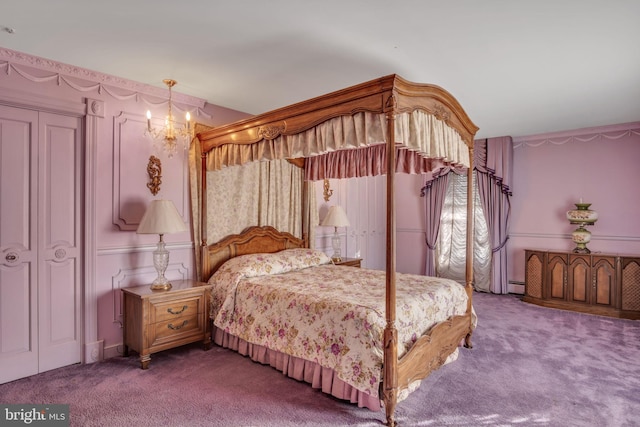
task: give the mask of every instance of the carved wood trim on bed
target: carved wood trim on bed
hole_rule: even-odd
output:
[[[436,85],[410,82],[395,74],[392,74],[261,114],[197,134],[202,144],[202,151],[207,152],[215,147],[226,144],[252,144],[263,139],[273,139],[280,135],[291,135],[303,132],[331,118],[365,111],[375,113],[400,113],[421,109],[445,122],[457,131],[469,147],[473,146],[473,139],[478,128],[470,119],[457,100],[448,92]]]
[[[242,233],[229,236],[217,243],[204,248],[204,252],[202,257],[203,265],[203,271],[202,280],[207,281],[212,274],[226,261],[237,256],[258,253],[271,253],[280,251],[285,249],[302,248],[307,247],[307,243],[302,239],[296,237],[289,233],[281,232],[270,226],[253,226],[245,229]]]
[[[471,313],[467,312],[463,315],[454,317],[435,325],[426,335],[420,336],[408,353],[398,360],[397,368],[398,384],[398,390],[407,389],[412,382],[426,378],[434,371],[444,364],[449,355],[453,353],[460,343],[470,332],[470,325],[472,325]]]

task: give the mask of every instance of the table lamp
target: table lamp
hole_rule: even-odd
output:
[[[339,205],[331,206],[321,225],[324,226],[334,226],[334,234],[332,238],[333,254],[331,258],[335,262],[342,261],[341,252],[341,245],[340,238],[337,231],[337,227],[346,227],[351,226],[344,210]]]
[[[172,201],[159,199],[160,200],[153,200],[148,207],[137,229],[137,234],[159,234],[159,241],[156,249],[153,253],[153,262],[158,275],[151,285],[151,290],[167,290],[171,288],[171,283],[165,278],[164,274],[168,266],[169,258],[169,253],[166,249],[163,239],[163,234],[182,232],[187,230],[186,226]]]

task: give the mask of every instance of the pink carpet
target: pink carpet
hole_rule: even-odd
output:
[[[396,416],[402,426],[635,426],[640,418],[640,321],[621,320],[544,308],[522,303],[517,297],[476,294],[474,303],[479,320],[472,350],[461,349],[458,361],[443,367],[424,381],[421,387],[398,406]],[[373,412],[328,396],[304,383],[290,379],[271,367],[257,364],[247,358],[216,346],[207,352],[194,345],[153,355],[149,371],[140,370],[137,356],[110,359],[100,363],[71,366],[0,385],[0,403],[69,403],[72,426],[144,427],[149,426],[380,426],[384,424],[384,412]]]

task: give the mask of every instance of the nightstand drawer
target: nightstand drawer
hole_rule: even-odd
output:
[[[208,317],[208,307],[211,291],[211,286],[205,283],[193,280],[177,280],[172,282],[172,286],[169,290],[161,291],[152,290],[149,286],[140,286],[122,289],[123,295],[123,339],[124,349],[123,353],[126,357],[131,349],[139,353],[141,368],[148,369],[151,358],[151,354],[155,353],[198,341],[202,341],[205,350],[209,348],[211,341],[211,332]]]
[[[181,317],[157,323],[151,326],[149,340],[150,346],[154,346],[173,341],[182,339],[192,335],[202,335],[205,330],[204,325],[201,321],[202,316],[197,314],[190,316],[181,316]]]
[[[334,261],[334,264],[337,265],[347,266],[356,267],[361,267],[361,263],[362,259],[360,258],[343,258],[339,261]]]
[[[151,324],[184,317],[190,317],[202,312],[202,296],[197,295],[190,298],[178,298],[174,301],[168,301],[156,303],[151,302],[150,316],[149,321]]]

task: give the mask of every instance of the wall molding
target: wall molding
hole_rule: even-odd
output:
[[[96,206],[97,202],[96,198],[97,178],[97,150],[99,135],[99,122],[104,116],[104,105],[102,101],[86,98],[87,107],[87,114],[85,118],[85,141],[84,178],[85,182],[84,195],[84,274],[85,278],[84,295],[84,318],[83,325],[85,349],[83,363],[89,363],[102,360],[103,356],[103,341],[98,339],[98,317],[97,276],[96,272],[97,260]]]
[[[34,108],[40,111],[55,113],[61,113],[72,114],[78,117],[84,116],[87,109],[86,104],[73,101],[68,101],[42,95],[38,94],[33,94],[26,92],[9,88],[3,88],[0,97],[1,104],[18,108]]]
[[[513,138],[514,149],[525,147],[537,147],[548,144],[555,145],[562,145],[567,143],[582,142],[589,142],[599,140],[615,140],[627,137],[640,137],[640,122],[633,122],[624,124],[587,128],[569,131],[542,134]]]
[[[396,228],[396,232],[407,233],[412,233],[425,234],[427,230],[415,228]]]
[[[133,99],[151,106],[163,106],[168,104],[168,89],[153,86],[71,65],[43,58],[4,48],[0,48],[0,69],[7,77],[16,74],[31,82],[41,84],[53,83],[59,86],[65,86],[83,94],[93,93],[97,95],[108,95],[113,98],[121,101]],[[207,101],[201,98],[183,94],[176,92],[172,92],[172,106],[175,110],[184,112],[189,111],[192,116],[196,117],[200,116],[209,119],[213,118],[204,109]],[[189,108],[184,105],[192,106],[196,108]]]
[[[122,112],[118,116],[114,116],[113,121],[113,160],[112,164],[113,170],[112,197],[112,222],[122,231],[135,231],[142,217],[143,211],[141,215],[131,218],[126,206],[127,200],[123,200],[123,196],[121,192],[123,185],[130,188],[131,182],[130,177],[123,176],[124,173],[135,174],[127,165],[123,156],[128,151],[124,149],[125,140],[129,139],[125,134],[132,126],[140,129],[144,129],[146,119],[142,115]],[[146,167],[146,165],[141,164],[139,168]],[[129,154],[126,159],[133,158]],[[138,202],[142,203],[142,199]]]
[[[147,252],[153,252],[157,248],[157,244],[149,244],[145,245],[127,246],[103,248],[97,250],[98,256],[109,256]],[[195,245],[191,242],[187,243],[169,243],[165,242],[165,246],[169,251],[186,250],[194,250]]]
[[[540,233],[510,233],[508,238],[529,238],[552,239],[564,239],[571,240],[573,235],[569,234],[562,234]],[[592,241],[609,241],[632,242],[640,242],[640,236],[626,236],[606,235],[602,235],[596,234],[592,232],[591,239],[592,237]]]
[[[113,117],[112,207],[112,223],[122,231],[136,231],[147,205],[155,198],[148,190],[146,186],[147,178],[147,164],[146,159],[149,148],[144,133],[146,126],[146,119],[143,115],[121,111],[118,115]],[[167,198],[174,201],[186,224],[190,221],[188,191],[182,190],[188,188],[188,165],[186,160],[187,150],[179,150],[170,159],[165,151],[156,148],[152,151],[159,157],[165,166],[163,170],[163,184],[160,198]],[[139,191],[133,191],[132,185],[138,185]],[[145,159],[144,163],[136,159]]]

